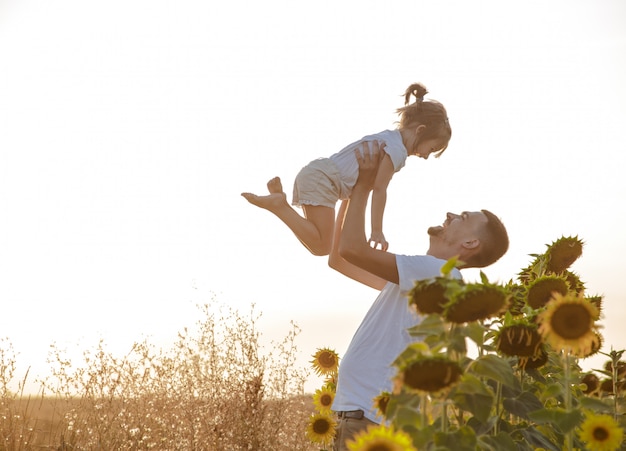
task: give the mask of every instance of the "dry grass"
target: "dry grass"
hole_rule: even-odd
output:
[[[41,395],[30,397],[10,391],[7,387],[14,378],[15,354],[9,341],[0,341],[0,451],[45,449],[66,450],[232,450],[315,450],[304,435],[308,419],[314,409],[310,397],[302,392],[308,371],[295,367],[296,352],[295,339],[299,332],[295,324],[281,343],[275,343],[269,352],[263,354],[256,325],[259,316],[254,311],[246,318],[231,310],[217,314],[203,306],[204,319],[198,323],[198,330],[181,332],[175,345],[168,351],[157,350],[147,342],[136,343],[126,356],[118,357],[108,353],[102,340],[94,349],[84,351],[81,363],[73,362],[53,344],[50,356],[51,376],[42,381]]]

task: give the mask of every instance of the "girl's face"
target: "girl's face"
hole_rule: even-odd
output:
[[[425,140],[421,141],[418,141],[414,147],[413,155],[415,155],[424,159],[429,159],[430,154],[439,152],[445,147],[445,143],[441,139],[434,138]]]

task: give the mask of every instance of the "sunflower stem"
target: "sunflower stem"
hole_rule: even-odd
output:
[[[496,384],[496,420],[494,425],[494,429],[493,436],[497,436],[499,431],[499,423],[501,412],[502,385],[501,382],[497,381]]]
[[[572,406],[571,389],[571,384],[570,359],[570,355],[569,351],[565,351],[563,360],[564,364],[564,378],[563,382],[564,386],[564,399],[565,409],[568,414],[571,410]],[[573,448],[573,430],[571,430],[566,433],[565,440],[566,440],[565,447],[566,451],[571,451]]]
[[[616,352],[612,349],[610,354],[612,366],[612,371],[613,405],[613,416],[616,421],[618,420],[618,367],[622,352]]]
[[[425,428],[428,424],[427,405],[427,395],[425,394],[421,394],[420,404],[421,416],[421,428]]]

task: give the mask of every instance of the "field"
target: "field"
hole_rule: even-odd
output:
[[[245,318],[232,311],[217,314],[204,305],[205,317],[193,332],[183,331],[171,350],[156,350],[148,342],[136,343],[125,357],[111,355],[102,341],[95,349],[85,350],[81,362],[72,362],[61,350],[51,347],[51,376],[41,382],[41,393],[35,396],[9,390],[15,375],[15,354],[8,340],[0,341],[0,450],[157,450],[316,450],[305,435],[308,419],[314,408],[311,396],[302,392],[307,371],[295,367],[297,326],[267,353],[262,353],[254,313]]]

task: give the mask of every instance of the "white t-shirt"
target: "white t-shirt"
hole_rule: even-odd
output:
[[[368,135],[355,142],[348,145],[338,152],[328,157],[336,166],[339,171],[341,185],[339,195],[339,199],[345,199],[349,198],[358,177],[358,163],[354,154],[354,150],[364,142],[369,142],[377,140],[385,143],[384,152],[390,156],[394,168],[394,172],[398,172],[405,165],[408,155],[408,151],[404,145],[400,131],[396,130],[386,130],[372,135]]]
[[[411,337],[406,330],[420,322],[420,316],[409,307],[407,295],[414,286],[416,280],[430,279],[441,275],[441,268],[447,261],[430,256],[418,256],[396,255],[396,261],[400,284],[387,283],[367,313],[352,339],[344,355],[340,361],[336,394],[332,407],[333,411],[348,411],[362,409],[369,420],[380,423],[382,419],[373,406],[373,399],[384,391],[392,392],[392,379],[397,373],[392,364],[411,342],[419,341],[417,337]],[[460,271],[455,268],[452,273],[453,277],[462,279]]]

